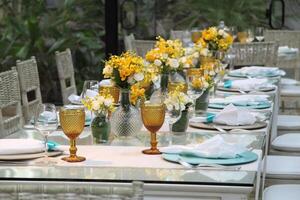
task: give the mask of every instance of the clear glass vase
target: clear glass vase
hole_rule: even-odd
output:
[[[141,130],[142,126],[142,123],[140,111],[137,107],[131,105],[130,100],[130,91],[127,89],[121,89],[121,100],[120,105],[115,112],[114,111],[111,117],[111,132],[118,138],[127,139],[125,138],[131,137],[135,137],[137,133]]]

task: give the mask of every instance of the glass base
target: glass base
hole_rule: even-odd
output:
[[[86,160],[86,158],[85,157],[77,156],[71,156],[73,157],[69,156],[71,157],[63,157],[62,160],[69,162],[81,162]]]
[[[162,153],[157,149],[145,149],[147,150],[143,150],[142,153],[150,155],[157,155]]]

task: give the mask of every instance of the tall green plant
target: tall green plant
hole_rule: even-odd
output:
[[[104,5],[103,1],[89,0],[91,1],[79,0],[72,0],[56,1],[60,2],[57,8],[52,9],[48,9],[44,0],[37,0],[33,3],[32,1],[23,1],[17,6],[21,9],[13,9],[12,0],[5,0],[0,4],[0,8],[6,12],[1,24],[0,39],[0,57],[1,71],[8,69],[12,66],[14,66],[17,59],[26,59],[32,56],[37,56],[41,86],[44,101],[49,101],[56,102],[60,99],[59,92],[59,85],[57,79],[57,73],[54,55],[55,51],[61,51],[70,48],[73,54],[73,60],[75,68],[75,76],[78,85],[82,85],[83,80],[88,79],[98,79],[99,69],[99,65],[104,56],[103,49],[104,46],[101,38],[104,34],[104,23],[103,19]]]

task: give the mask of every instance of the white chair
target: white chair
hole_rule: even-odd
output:
[[[20,85],[22,103],[22,107],[25,124],[27,124],[32,118],[34,116],[37,105],[41,103],[42,99],[40,89],[40,83],[38,69],[36,60],[34,56],[29,59],[24,61],[17,60],[16,65],[16,71],[17,69]]]
[[[264,190],[263,197],[262,199],[265,200],[299,200],[300,198],[300,185],[294,184],[285,184],[283,185],[274,185],[269,187]]]
[[[61,92],[63,104],[67,104],[70,103],[68,99],[68,97],[72,94],[77,94],[76,83],[75,85],[74,69],[73,65],[71,52],[70,49],[66,49],[65,51],[61,52],[55,52],[55,56],[60,84],[61,88]]]
[[[277,61],[277,57],[278,45],[276,42],[255,42],[251,43],[247,43],[245,44],[239,43],[234,43],[231,48],[229,53],[234,55],[234,57],[232,61],[232,66],[246,66],[250,65],[271,66],[275,66]]]
[[[125,50],[128,51],[134,51],[133,42],[135,39],[134,34],[131,33],[131,34],[124,36],[124,42]]]
[[[21,129],[22,125],[22,115],[21,100],[19,84],[18,75],[17,71],[13,68],[12,70],[0,73],[0,138],[3,138]]]

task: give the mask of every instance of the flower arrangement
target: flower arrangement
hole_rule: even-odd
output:
[[[107,89],[105,89],[99,94],[94,97],[88,97],[82,100],[83,105],[89,110],[93,112],[97,115],[101,114],[106,115],[106,113],[114,111],[115,108],[113,103],[114,101],[114,100],[113,96],[109,94],[109,90]]]
[[[131,52],[126,52],[118,56],[114,56],[116,55],[111,56],[109,60],[105,62],[105,66],[103,70],[104,77],[107,78],[111,78],[115,83],[118,87],[125,89],[130,89],[130,86],[136,83],[144,80],[145,67],[143,58]]]
[[[185,64],[181,62],[180,58],[184,56],[184,49],[180,40],[165,40],[165,39],[161,37],[157,37],[157,41],[154,49],[152,49],[148,51],[145,57],[148,62],[158,68],[160,73],[166,73],[171,71],[175,71],[182,70],[183,68],[183,64]]]
[[[191,98],[189,96],[182,92],[181,93],[179,88],[176,88],[176,89],[170,92],[169,92],[168,96],[165,100],[164,102],[168,110],[170,110],[170,111],[174,109],[178,111],[180,107],[181,112],[182,111],[188,109],[189,106],[193,104],[193,102]]]
[[[200,47],[200,54],[202,54],[206,56],[210,56],[211,55],[213,51],[224,51],[224,52],[228,50],[233,42],[233,37],[224,30],[223,29],[219,29],[216,27],[210,27],[210,28],[203,30],[200,38],[197,43],[199,49],[199,45]]]

